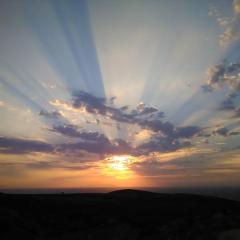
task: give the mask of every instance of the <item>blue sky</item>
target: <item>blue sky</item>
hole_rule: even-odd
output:
[[[240,96],[240,63],[239,58],[240,28],[240,1],[218,0],[189,1],[185,0],[116,1],[112,0],[78,1],[16,1],[1,1],[0,14],[0,112],[1,119],[0,130],[0,187],[77,187],[142,186],[239,185],[240,151]]]

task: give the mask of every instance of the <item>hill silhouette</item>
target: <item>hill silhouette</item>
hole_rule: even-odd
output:
[[[178,240],[188,239],[205,240],[225,239],[230,234],[235,235],[239,233],[240,225],[240,202],[213,197],[189,194],[167,194],[142,191],[131,189],[126,189],[105,193],[57,194],[32,194],[26,195],[22,194],[0,194],[0,224],[1,226],[0,239],[59,239],[90,239],[143,240],[165,239]]]
[[[148,191],[139,190],[131,189],[124,189],[120,190],[116,190],[108,193],[110,195],[121,197],[153,197],[153,195],[158,195],[159,197],[159,193],[152,192]]]

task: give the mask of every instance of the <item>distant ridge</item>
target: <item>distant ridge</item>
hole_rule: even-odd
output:
[[[129,189],[123,189],[121,190],[117,190],[107,193],[110,195],[122,197],[142,197],[146,196],[147,198],[147,196],[160,195],[160,193],[156,193],[154,192],[141,190]]]
[[[191,201],[209,201],[216,202],[214,201],[221,202],[223,201],[228,202],[235,202],[235,200],[227,199],[219,197],[211,196],[207,195],[203,195],[188,193],[161,193],[149,191],[132,189],[120,189],[122,190],[117,190],[107,193],[108,196],[116,197],[121,198],[139,198],[160,199],[163,201],[179,202],[180,201],[186,202]]]

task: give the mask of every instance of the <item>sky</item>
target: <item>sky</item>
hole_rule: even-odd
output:
[[[240,186],[240,0],[220,0],[100,0],[0,0],[0,188],[57,188],[130,187]]]

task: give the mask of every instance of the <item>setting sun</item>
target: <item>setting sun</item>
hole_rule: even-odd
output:
[[[128,169],[128,163],[129,165],[132,161],[131,156],[123,155],[125,156],[114,156],[109,159],[110,160],[110,164],[111,168],[112,168],[119,171],[123,171]]]
[[[116,156],[112,156],[105,159],[104,167],[103,167],[105,176],[106,175],[109,175],[114,177],[118,179],[125,179],[129,178],[133,176],[133,173],[130,167],[130,165],[137,161],[135,157],[128,155],[114,155]]]

